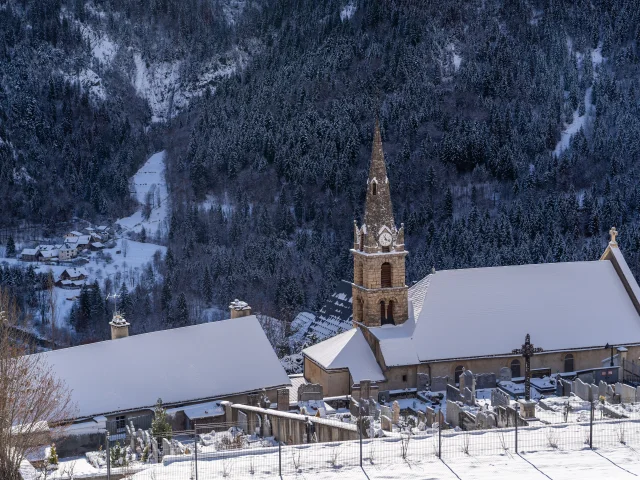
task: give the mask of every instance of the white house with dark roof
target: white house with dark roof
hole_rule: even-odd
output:
[[[531,366],[552,373],[599,368],[610,354],[605,345],[618,347],[621,360],[638,360],[640,356],[640,289],[618,246],[615,227],[610,230],[611,240],[600,260],[451,270],[434,272],[410,287],[406,286],[404,266],[405,255],[403,229],[395,227],[379,133],[376,127],[365,211],[365,224],[360,228],[354,224],[354,242],[351,251],[354,257],[353,305],[353,329],[303,350],[305,379],[320,383],[333,395],[350,393],[351,387],[361,381],[365,372],[384,389],[416,388],[418,374],[448,377],[456,382],[463,369],[470,369],[475,373],[498,372],[505,367],[510,368],[514,377],[524,372],[523,358],[512,351],[522,345],[527,334],[543,352],[532,357]]]

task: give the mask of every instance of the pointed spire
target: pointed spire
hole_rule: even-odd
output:
[[[365,215],[366,235],[365,246],[370,251],[379,247],[378,239],[383,227],[387,227],[390,233],[395,234],[396,230],[393,213],[389,184],[383,150],[379,121],[377,117],[376,118],[369,175],[367,182],[367,192],[365,210]]]

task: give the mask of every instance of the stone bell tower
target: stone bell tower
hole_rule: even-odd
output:
[[[370,168],[368,177],[364,224],[359,228],[354,220],[354,244],[351,250],[354,258],[353,305],[353,317],[354,325],[362,324],[372,327],[388,324],[402,324],[408,319],[408,288],[405,283],[405,258],[408,252],[404,249],[404,227],[396,228],[394,220],[390,191],[383,151],[379,123],[376,119]]]

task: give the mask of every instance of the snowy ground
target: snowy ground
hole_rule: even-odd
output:
[[[140,204],[140,208],[131,216],[117,220],[117,223],[127,230],[139,233],[144,227],[148,235],[154,236],[160,233],[161,235],[169,229],[166,223],[168,208],[168,194],[165,176],[165,150],[152,155],[131,179],[132,193]],[[148,200],[152,206],[149,217],[146,221],[142,213]]]
[[[437,435],[414,437],[408,443],[399,437],[363,441],[363,469],[359,468],[359,445],[357,441],[287,447],[282,447],[282,473],[284,478],[345,479],[382,479],[427,478],[449,479],[542,478],[562,479],[631,478],[640,474],[640,425],[635,424],[626,444],[621,444],[615,436],[598,435],[598,426],[594,430],[594,451],[589,450],[584,442],[588,426],[552,427],[519,429],[520,455],[515,454],[513,446],[514,429],[495,430],[487,432],[443,433],[442,462],[435,455],[437,447]],[[224,477],[239,478],[273,478],[278,475],[278,448],[268,447],[248,452],[231,451],[213,454],[198,454],[198,478],[205,480]],[[184,456],[183,461],[173,461],[177,457],[171,457],[168,465],[154,465],[132,476],[133,480],[167,480],[191,478],[195,465],[193,456]],[[619,425],[607,423],[607,427],[600,426],[601,430],[614,431]],[[632,426],[627,424],[630,434]]]

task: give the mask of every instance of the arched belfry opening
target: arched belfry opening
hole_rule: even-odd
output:
[[[395,324],[394,317],[394,311],[395,303],[392,299],[388,302],[386,323],[389,324]]]
[[[377,195],[377,184],[378,183],[374,182],[372,184],[371,190],[372,188],[372,193],[374,196]]]
[[[392,265],[388,262],[384,262],[381,267],[381,288],[387,288],[392,287]]]

